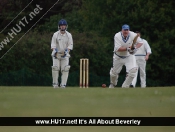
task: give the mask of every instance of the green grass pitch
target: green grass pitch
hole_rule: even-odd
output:
[[[106,117],[167,117],[175,117],[175,87],[159,87],[137,88],[117,88],[113,89],[97,87],[91,87],[87,89],[83,88],[75,87],[68,87],[64,89],[59,88],[54,90],[52,87],[11,87],[0,86],[0,116],[3,117],[41,117]],[[34,126],[20,127],[4,127],[0,127],[0,132],[56,132],[105,132],[119,132],[123,131],[124,132],[175,132],[175,127],[141,127],[143,126],[135,127],[131,127],[117,126],[113,127],[109,126],[100,126],[96,127],[92,126],[88,127],[79,126],[55,127],[54,126],[48,127],[45,126],[41,127]]]

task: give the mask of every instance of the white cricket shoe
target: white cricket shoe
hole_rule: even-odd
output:
[[[53,88],[58,88],[60,87],[56,84],[53,84]]]
[[[111,84],[110,83],[109,88],[114,88],[114,86],[115,85]]]
[[[66,88],[66,86],[64,85],[60,85],[61,88]]]

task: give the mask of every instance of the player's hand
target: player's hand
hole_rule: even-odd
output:
[[[64,55],[62,56],[63,58],[69,53],[69,49],[67,49],[64,51]]]
[[[130,47],[128,47],[127,50],[129,53],[132,51]]]
[[[134,48],[132,54],[135,54],[136,53],[138,49],[136,48]]]
[[[53,49],[51,56],[57,58],[56,55],[58,51],[57,49]]]
[[[145,58],[146,62],[149,58],[149,55],[146,55]]]
[[[137,48],[130,49],[132,48],[128,47],[127,50],[131,55],[132,53],[132,55],[136,53],[137,49]]]

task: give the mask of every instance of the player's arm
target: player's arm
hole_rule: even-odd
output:
[[[137,48],[137,49],[141,47],[143,44],[143,42],[141,38],[139,36],[136,41],[135,48]]]
[[[151,54],[152,53],[151,50],[150,46],[146,40],[144,40],[145,49],[147,53]]]
[[[141,40],[141,39],[138,38],[137,42],[136,43],[135,48],[137,49],[141,47],[143,43]],[[120,52],[124,51],[128,51],[130,48],[131,47],[120,46],[122,47],[118,48],[119,53]]]
[[[131,54],[135,54],[139,48],[143,45],[143,43],[141,39],[137,34],[134,38],[133,42],[131,46],[131,47],[128,48],[128,52]]]
[[[56,39],[55,32],[52,37],[51,44],[51,48],[52,50],[56,49]]]
[[[150,53],[147,53],[145,57],[146,62],[149,58]]]
[[[117,51],[119,52],[128,51],[128,48],[123,46],[121,46]]]
[[[128,47],[123,46],[122,47],[117,37],[115,35],[114,40],[114,45],[115,45],[114,49],[115,53],[116,51],[121,52],[129,50],[126,48]]]
[[[68,47],[67,48],[69,51],[70,53],[70,50],[73,50],[73,41],[72,36],[69,32],[68,36],[69,40],[68,41]]]
[[[68,38],[68,45],[64,52],[64,55],[62,56],[63,58],[66,57],[73,48],[73,42],[72,35],[71,34],[67,32]]]
[[[144,44],[146,52],[145,60],[147,61],[149,59],[149,55],[152,53],[151,50],[151,49],[147,41],[145,40],[144,39]]]
[[[57,58],[57,54],[58,50],[56,48],[56,39],[55,32],[52,37],[51,44],[51,49],[52,51],[51,56]]]

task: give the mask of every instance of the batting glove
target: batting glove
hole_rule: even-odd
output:
[[[132,51],[130,47],[128,47],[127,50],[129,53]]]
[[[64,58],[69,52],[69,50],[67,49],[64,51],[64,55],[62,57]]]
[[[131,55],[132,53],[132,55],[136,53],[137,49],[137,48],[132,49],[129,47],[128,46],[127,50]]]
[[[134,50],[133,48],[133,53],[131,54],[135,54],[136,53],[138,49],[136,47]]]
[[[55,49],[53,49],[51,56],[57,58],[56,55],[58,51],[56,47]]]

